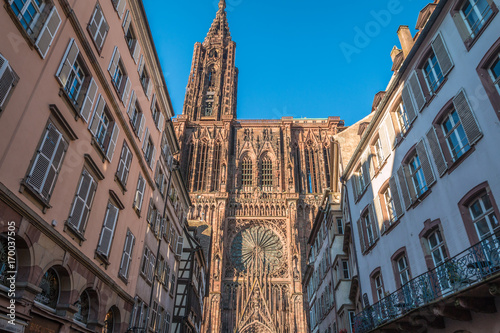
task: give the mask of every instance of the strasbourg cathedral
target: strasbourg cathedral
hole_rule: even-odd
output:
[[[212,237],[210,253],[209,297],[205,302],[203,332],[274,333],[306,332],[307,328],[302,281],[302,274],[306,265],[306,243],[325,188],[330,188],[330,138],[344,128],[344,123],[337,116],[326,119],[296,119],[289,117],[273,120],[238,120],[236,115],[238,70],[235,66],[235,43],[230,36],[224,0],[220,0],[219,9],[204,42],[195,44],[191,70],[182,114],[175,120],[174,125],[181,147],[180,162],[193,205],[187,219],[204,221],[211,227]]]

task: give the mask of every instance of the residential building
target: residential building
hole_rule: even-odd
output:
[[[180,235],[190,202],[179,171],[169,169],[179,148],[170,119],[174,114],[141,0],[70,1],[64,0],[8,0],[0,11],[0,123],[0,239],[2,252],[0,270],[0,329],[15,332],[123,332],[145,327],[147,313],[137,310],[141,299],[148,305],[152,286],[143,280],[159,267],[170,267],[171,273],[170,289],[175,289],[177,238],[169,237],[159,252],[164,261],[155,262],[159,236],[154,231],[176,230],[167,235]],[[166,291],[160,295],[156,292],[149,322],[156,323],[162,318],[161,324],[151,324],[151,330],[167,332],[174,301]],[[15,287],[16,326],[8,324],[10,299],[9,288]],[[9,258],[13,238],[16,246],[14,266]],[[149,250],[147,270],[142,258]],[[170,188],[164,181],[173,174]],[[15,285],[8,281],[15,274]],[[158,225],[171,226],[159,230]]]
[[[500,87],[498,83],[500,42],[499,35],[498,1],[441,0],[429,4],[420,12],[417,23],[417,34],[413,37],[408,27],[402,25],[398,31],[402,50],[395,48],[391,52],[394,74],[375,111],[373,117],[342,175],[346,183],[346,195],[352,226],[362,294],[357,306],[364,308],[355,317],[355,333],[374,332],[498,332],[500,328],[497,310],[500,304],[498,288],[500,279],[499,244],[499,212],[496,202],[500,196],[500,182],[496,168],[499,162],[496,152],[500,140],[499,125]]]

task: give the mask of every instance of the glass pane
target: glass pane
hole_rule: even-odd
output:
[[[493,63],[493,64],[490,69],[492,73],[494,76],[495,80],[499,80],[498,79],[500,75],[500,58]]]
[[[483,210],[480,204],[479,200],[477,200],[470,206],[471,216],[475,219],[481,215],[482,213],[483,215]]]
[[[492,208],[492,205],[488,195],[486,193],[481,199],[485,208],[485,210],[488,210]]]
[[[486,218],[483,218],[477,222],[476,223],[476,228],[478,232],[478,234],[481,239],[481,240],[489,236],[490,234],[490,228],[487,221],[486,222]]]

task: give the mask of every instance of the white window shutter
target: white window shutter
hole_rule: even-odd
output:
[[[74,228],[82,233],[86,222],[89,215],[97,185],[92,176],[86,171],[84,171],[81,177],[79,185],[68,221]]]
[[[417,153],[420,160],[422,169],[427,186],[430,187],[435,181],[434,173],[433,172],[429,159],[427,151],[427,147],[426,149],[424,141],[423,139],[417,143],[416,148]]]
[[[136,64],[137,64],[139,60],[139,56],[141,51],[141,47],[137,39],[134,44],[133,58],[135,63]]]
[[[94,137],[96,136],[98,127],[99,125],[102,114],[103,114],[106,103],[102,95],[99,95],[98,100],[95,107],[92,119],[92,121],[89,126],[90,131]]]
[[[110,163],[111,162],[113,157],[116,145],[120,130],[117,124],[115,122],[113,129],[110,142],[109,143],[106,156],[106,157]]]
[[[389,142],[389,151],[385,154],[384,158],[387,158],[392,150],[396,143],[396,135],[394,127],[390,113],[387,118],[386,118],[384,122],[386,131],[386,137],[388,138]],[[384,143],[384,140],[382,140],[382,143]]]
[[[156,98],[156,93],[154,93],[152,99],[150,108],[152,112],[154,112],[156,108],[156,102],[157,96]]]
[[[162,113],[161,112],[162,111],[158,111],[160,112],[159,117],[158,126],[159,131],[162,132],[164,127],[165,119]]]
[[[127,151],[128,149],[125,143],[124,142],[120,156],[120,158],[117,171],[116,174],[117,178],[121,181],[122,184],[124,184],[123,180],[124,178],[124,174],[126,169],[125,166],[127,155]]]
[[[139,63],[138,68],[139,78],[142,74],[142,72],[144,68],[144,56],[141,54]]]
[[[153,86],[151,78],[149,78],[148,81],[146,92],[146,94],[149,101],[151,98],[151,97]]]
[[[426,135],[434,160],[436,166],[440,177],[445,173],[448,167],[441,148],[436,132],[434,127],[431,127]]]
[[[62,61],[58,69],[56,76],[63,87],[66,85],[69,76],[79,53],[79,49],[76,43],[75,39],[72,38],[69,43]]]
[[[466,135],[471,146],[477,142],[482,136],[481,130],[473,113],[464,90],[462,90],[454,97],[453,102],[454,106],[461,121]]]
[[[401,203],[401,199],[399,193],[395,177],[391,177],[389,180],[389,186],[392,198],[395,208],[396,214],[398,218],[402,215],[403,215],[404,211]]]
[[[405,170],[404,171],[404,166],[402,166],[398,169],[397,173],[400,184],[400,186],[404,201],[406,207],[407,209],[410,205],[411,207],[412,201],[410,195],[410,191],[408,187]]]
[[[125,241],[121,264],[120,265],[120,273],[124,278],[128,278],[128,274],[131,260],[132,260],[132,253],[135,241],[135,236],[129,231],[128,230],[127,235]]]
[[[380,235],[380,230],[378,222],[377,224],[377,219],[375,214],[373,204],[370,204],[369,207],[370,221],[372,225],[372,227],[374,231],[374,236],[373,234],[374,240],[378,239]]]
[[[99,32],[96,36],[95,40],[97,45],[99,49],[103,49],[102,48],[108,32],[109,30],[109,26],[106,21],[103,15],[102,18],[99,28]]]
[[[142,139],[142,135],[144,130],[145,124],[145,118],[144,114],[141,114],[141,118],[139,128],[137,135],[138,135],[140,142]]]
[[[179,257],[180,256],[182,255],[183,245],[183,237],[179,237],[177,240],[177,246],[176,253]]]
[[[127,114],[130,119],[132,119],[133,113],[135,109],[135,106],[137,97],[134,90],[132,90],[129,105],[127,110]]]
[[[145,182],[143,177],[141,176],[143,175],[139,175],[138,184],[137,183],[135,202],[134,201],[134,206],[137,210],[141,211],[143,198],[144,196]]]
[[[118,0],[115,8],[120,18],[121,19],[122,19],[125,9],[126,4],[126,0]]]
[[[409,78],[408,82],[415,102],[416,109],[419,113],[422,110],[426,103],[425,95],[424,94],[418,78],[417,73],[415,70],[412,75]]]
[[[125,34],[127,34],[128,31],[130,26],[131,20],[131,15],[129,10],[126,10],[125,17],[123,21],[122,27]]]
[[[112,240],[114,235],[116,223],[118,216],[118,208],[112,204],[108,202],[108,207],[106,213],[98,245],[97,251],[101,254],[107,257],[109,256],[110,249]]]
[[[131,83],[130,78],[127,78],[127,79],[124,90],[122,96],[122,101],[125,106],[128,101],[128,100],[131,90]]]
[[[4,103],[12,88],[16,80],[16,77],[9,65],[9,62],[4,57],[0,55],[0,110],[2,110],[4,106]]]
[[[153,150],[151,158],[149,164],[150,167],[152,168],[154,164],[154,162],[156,158],[156,147],[153,146]]]
[[[51,11],[35,43],[36,47],[43,59],[45,59],[46,56],[54,38],[58,30],[61,23],[61,19],[55,6],[54,6]]]
[[[404,108],[407,114],[409,124],[411,124],[415,119],[417,115],[413,102],[413,98],[412,100],[409,84],[405,83],[402,93],[402,97]]]
[[[88,87],[80,112],[80,114],[83,120],[88,123],[89,121],[90,116],[96,97],[98,88],[97,84],[93,78],[92,77]]]
[[[148,140],[149,130],[146,126],[146,130],[143,141],[142,149],[145,154],[147,146]]]
[[[113,76],[115,72],[119,62],[120,56],[120,54],[117,46],[115,46],[111,60],[108,68],[108,72]]]
[[[453,62],[448,52],[444,41],[440,32],[432,43],[432,48],[441,68],[443,76],[445,76],[450,72],[453,67]]]

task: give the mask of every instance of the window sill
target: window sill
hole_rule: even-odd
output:
[[[118,275],[119,279],[123,281],[125,285],[128,285],[128,278],[124,277],[121,273],[118,273]]]
[[[429,92],[430,96],[431,97],[427,96],[425,97],[429,97],[427,101],[424,105],[421,111],[419,112],[423,112],[425,108],[429,107],[432,102],[438,95],[440,91],[446,83],[448,80],[449,74],[453,69],[454,66],[453,66],[448,73],[441,83],[437,88],[435,92]]]
[[[359,193],[355,202],[356,203],[358,203],[362,198],[367,191],[370,185],[369,183],[368,185],[366,185],[364,189]]]
[[[92,145],[97,152],[101,158],[102,163],[104,163],[106,159],[106,155],[101,146],[94,137],[92,137],[91,142],[91,147]]]
[[[476,36],[472,38],[470,37],[465,40],[464,43],[465,46],[467,51],[469,52],[483,33],[496,16],[498,12],[498,8],[496,7],[495,3],[491,3],[492,14],[485,23],[481,29],[476,35]]]
[[[376,238],[378,239],[376,240],[364,250],[362,254],[365,255],[369,254],[377,244],[380,238]]]
[[[72,239],[75,240],[75,238],[81,247],[82,245],[82,243],[87,240],[86,239],[82,233],[74,228],[71,224],[68,223],[68,221],[65,221],[63,231],[69,234]]]
[[[388,156],[387,156],[377,168],[375,171],[374,175],[373,175],[372,179],[376,178],[387,163],[388,160],[390,155]]]
[[[103,254],[96,250],[95,253],[94,259],[100,260],[99,261],[103,264],[104,264],[106,270],[110,264],[110,263],[107,257]]]
[[[116,174],[115,175],[114,179],[117,184],[118,184],[120,189],[121,189],[123,195],[125,195],[125,194],[127,191],[126,185],[122,183],[122,182],[118,177]]]
[[[134,206],[133,209],[136,214],[140,219],[141,217],[141,210],[138,209],[138,208]]]
[[[430,185],[427,190],[418,197],[415,200],[410,206],[409,208],[412,209],[416,208],[425,198],[429,196],[432,191],[431,189],[432,185]]]
[[[386,221],[384,221],[384,225],[385,229],[382,233],[382,234],[380,235],[385,236],[391,233],[396,227],[396,226],[400,224],[401,220],[401,219],[404,214],[395,221],[390,224]],[[385,225],[388,225],[386,228]]]
[[[27,181],[27,177],[21,181],[19,192],[24,194],[28,197],[34,199],[41,207],[42,212],[45,214],[47,210],[52,208],[52,207],[49,203],[49,199],[45,199],[30,186]]]
[[[455,169],[457,169],[459,165],[463,163],[475,150],[475,146],[472,146],[471,148],[451,164],[448,168],[447,172],[446,172],[448,175],[452,173]],[[447,161],[448,163],[450,162],[448,161]]]

